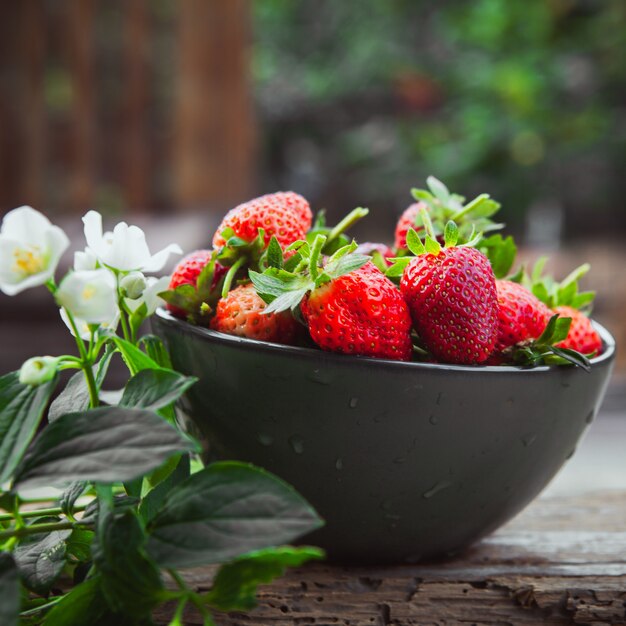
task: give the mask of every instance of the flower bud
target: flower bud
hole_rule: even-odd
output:
[[[20,383],[33,386],[39,385],[49,381],[55,376],[57,369],[58,358],[50,356],[40,356],[31,358],[24,362],[20,370],[19,377]]]
[[[124,296],[132,300],[137,299],[141,297],[146,287],[146,280],[143,274],[137,271],[132,271],[121,279],[120,284],[121,289]]]

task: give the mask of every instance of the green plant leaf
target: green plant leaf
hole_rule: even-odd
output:
[[[16,473],[16,484],[23,486],[46,486],[63,485],[76,480],[100,481],[106,483],[131,480],[154,469],[174,453],[187,451],[194,447],[179,432],[154,413],[149,410],[113,407],[102,407],[82,412],[63,416],[43,430],[28,451]]]
[[[197,378],[184,376],[172,370],[158,369],[145,369],[140,371],[128,381],[123,393],[119,406],[157,410],[173,403],[192,385],[196,382]]]
[[[159,571],[156,566],[145,553],[144,546],[146,538],[143,528],[133,511],[128,510],[124,514],[117,516],[110,510],[102,508],[99,515],[106,518],[98,520],[98,529],[92,549],[95,565],[100,575],[100,587],[111,610],[136,618],[144,618],[149,616],[151,610],[159,601],[163,585]]]
[[[267,250],[267,261],[269,266],[277,268],[282,268],[284,263],[282,250],[277,238],[273,235],[270,240]]]
[[[130,371],[134,374],[144,369],[160,369],[159,364],[133,344],[118,336],[112,336],[111,338],[120,352],[124,361],[127,365]]]
[[[496,234],[482,240],[479,245],[479,249],[487,256],[489,260],[496,278],[503,278],[507,276],[515,260],[517,252],[517,247],[512,237],[510,236],[503,238],[500,234]]]
[[[348,253],[337,258],[335,262],[329,264],[324,268],[324,272],[328,274],[332,278],[336,278],[352,272],[360,268],[370,261],[370,257],[366,255],[354,253]]]
[[[189,477],[190,473],[190,456],[185,454],[181,456],[175,468],[167,477],[148,492],[143,498],[139,506],[139,513],[145,524],[150,522],[158,512],[162,506],[166,497],[172,489]]]
[[[306,501],[290,486],[268,472],[247,464],[236,462],[219,462],[211,465],[191,476],[169,493],[161,510],[152,523],[147,552],[163,567],[183,567],[223,562],[246,552],[288,542],[321,526],[322,521]]]
[[[73,559],[80,562],[87,562],[91,560],[91,547],[94,537],[94,533],[91,529],[77,527],[73,529],[70,536],[66,541],[66,554],[69,559]]]
[[[426,182],[432,193],[443,205],[447,204],[450,198],[450,193],[446,185],[434,176],[429,176]]]
[[[143,348],[147,355],[161,367],[165,369],[173,369],[170,357],[168,351],[163,342],[160,338],[154,335],[144,335],[139,341],[139,346]]]
[[[44,535],[34,535],[29,543],[23,543],[14,551],[14,558],[24,584],[30,590],[41,595],[47,594],[61,572],[66,562],[66,540],[71,534],[72,530],[57,530]]]
[[[419,236],[416,231],[412,228],[410,228],[407,233],[406,238],[406,245],[410,252],[416,256],[426,253],[426,249]]]
[[[248,611],[256,606],[256,593],[258,585],[270,582],[274,579],[283,575],[287,567],[298,567],[310,560],[316,560],[324,558],[324,552],[318,548],[305,546],[301,547],[282,546],[274,548],[270,548],[250,553],[220,567],[215,577],[212,588],[206,595],[207,602],[213,607],[222,611]]]
[[[86,580],[75,587],[67,594],[46,615],[42,626],[72,626],[97,624],[108,611],[106,602],[100,588],[100,576],[95,576]],[[118,622],[112,622],[117,626]]]
[[[81,411],[89,407],[90,398],[88,388],[83,371],[79,371],[71,376],[62,392],[59,394],[51,404],[48,413],[48,419],[51,423],[66,413]]]
[[[64,491],[59,498],[59,505],[65,515],[71,515],[76,501],[84,492],[89,484],[83,481],[76,481],[69,485]]]
[[[18,572],[15,562],[11,554],[4,552],[0,552],[0,623],[3,626],[17,626],[20,607],[20,584]]]
[[[10,478],[23,456],[36,431],[48,401],[57,383],[57,377],[39,386],[25,385],[19,382],[19,372],[15,371],[0,377],[0,485]]]

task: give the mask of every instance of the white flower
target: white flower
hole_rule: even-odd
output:
[[[162,269],[171,253],[182,254],[181,248],[176,244],[171,244],[155,254],[151,255],[145,239],[145,233],[136,226],[129,226],[124,222],[118,223],[112,232],[103,233],[102,226],[102,217],[98,212],[91,210],[83,218],[85,235],[88,246],[102,264],[114,269],[122,271],[130,271],[135,270],[147,272],[156,272]]]
[[[19,377],[20,383],[35,386],[42,384],[49,381],[55,376],[59,359],[51,356],[44,356],[40,357],[33,357],[24,362],[20,370]]]
[[[120,287],[124,295],[131,300],[135,300],[141,297],[147,285],[146,278],[141,272],[133,271],[123,277],[120,281]]]
[[[89,270],[93,270],[97,268],[98,260],[95,254],[87,247],[86,247],[84,251],[76,251],[74,254],[74,270],[79,271]]]
[[[146,280],[146,287],[140,298],[132,300],[127,298],[125,304],[131,312],[135,311],[145,302],[147,309],[146,317],[152,315],[158,307],[166,303],[157,294],[167,290],[169,285],[169,277],[164,277],[158,278],[149,276]]]
[[[56,298],[59,305],[65,308],[76,318],[80,319],[89,324],[99,324],[113,320],[118,311],[116,282],[114,277],[106,268],[93,270],[72,272],[63,279],[56,293]]]
[[[69,241],[62,229],[54,225],[42,214],[28,206],[23,206],[6,213],[0,228],[0,290],[10,297],[26,289],[44,284],[53,276],[61,256],[69,245]]]
[[[74,316],[74,322],[77,328],[80,338],[87,341],[91,339],[91,330],[89,324],[84,320]],[[120,315],[119,310],[116,310],[116,313],[113,319],[99,323],[99,328],[110,329],[115,332],[119,323]],[[59,311],[61,318],[69,330],[71,334],[75,336],[74,330],[71,324],[67,312],[63,307]]]

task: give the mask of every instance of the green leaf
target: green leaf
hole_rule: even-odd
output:
[[[551,352],[565,361],[578,366],[588,372],[591,370],[591,364],[588,358],[584,355],[572,349],[559,348],[552,346]]]
[[[337,260],[331,264],[330,263],[324,268],[324,272],[328,274],[332,278],[337,278],[354,271],[360,268],[370,260],[370,257],[366,255],[354,253],[350,253],[340,256]]]
[[[437,256],[441,251],[441,246],[438,241],[434,239],[427,235],[425,239],[425,249],[427,253]]]
[[[162,567],[184,567],[223,562],[246,552],[288,542],[321,526],[322,522],[310,505],[290,486],[268,472],[244,463],[232,462],[219,462],[211,465],[190,477],[169,493],[160,512],[153,521],[147,551]]]
[[[480,250],[488,257],[496,278],[503,278],[507,276],[515,260],[517,252],[517,246],[511,236],[503,238],[499,233],[482,240],[479,246]]]
[[[57,382],[57,377],[50,381],[38,386],[25,385],[19,382],[19,372],[15,371],[0,377],[0,485],[10,479],[16,467],[22,458],[37,429],[44,411]]]
[[[273,297],[277,297],[283,294],[286,289],[286,280],[272,274],[270,269],[263,274],[250,270],[249,276],[257,292],[260,296],[265,295],[269,295]]]
[[[444,231],[444,242],[446,247],[452,247],[456,245],[458,241],[459,235],[459,231],[457,226],[454,221],[451,220],[447,222]]]
[[[594,291],[588,291],[584,292],[577,293],[572,299],[571,304],[572,307],[580,310],[585,308],[591,304],[595,298],[596,292]]]
[[[309,560],[324,559],[324,552],[320,549],[306,546],[302,547],[281,546],[274,548],[269,548],[245,555],[232,562],[221,566],[216,575],[211,589],[206,595],[207,602],[213,607],[221,611],[248,611],[256,606],[256,592],[259,584],[269,583],[274,579],[283,575],[287,567],[299,567]]]
[[[139,345],[151,359],[157,363],[161,367],[165,369],[173,369],[170,357],[168,351],[163,342],[160,338],[154,335],[145,335],[138,341]]]
[[[426,249],[420,238],[416,231],[412,228],[410,228],[407,233],[406,240],[407,247],[411,253],[417,256],[421,255],[426,253]]]
[[[450,193],[446,185],[434,176],[429,176],[426,182],[432,193],[443,205],[447,204],[450,198]]]
[[[17,567],[11,554],[2,552],[0,554],[0,623],[3,626],[17,626],[20,607],[20,585]]]
[[[80,562],[88,562],[92,560],[91,547],[95,534],[91,529],[77,527],[73,529],[70,536],[66,541],[66,554],[69,559],[73,559]]]
[[[175,468],[167,477],[148,492],[143,498],[139,506],[139,513],[144,522],[147,523],[153,519],[163,505],[165,499],[172,489],[189,477],[190,473],[190,460],[189,455],[182,455],[179,460]]]
[[[413,259],[413,257],[400,257],[396,258],[392,265],[389,267],[385,273],[387,277],[392,278],[401,277],[403,274],[406,268]]]
[[[88,388],[83,371],[78,371],[69,379],[64,390],[59,394],[51,404],[48,413],[48,419],[51,423],[63,415],[72,412],[80,411],[89,407],[90,397]]]
[[[59,505],[65,515],[72,515],[74,505],[77,499],[83,494],[87,487],[88,483],[81,481],[76,481],[69,485],[61,495],[59,498]]]
[[[122,357],[130,371],[134,374],[144,369],[159,369],[159,364],[133,344],[118,336],[112,336],[111,338],[120,352]]]
[[[283,267],[283,253],[280,245],[276,237],[272,234],[267,250],[267,257],[268,265],[279,269]]]
[[[106,602],[100,588],[100,576],[94,576],[77,585],[54,606],[46,616],[42,626],[72,626],[96,624],[104,614],[108,612]]]
[[[184,376],[172,370],[158,369],[145,369],[140,371],[129,380],[125,388],[119,406],[156,410],[169,405],[176,401],[184,392],[196,382],[197,378]]]
[[[264,311],[266,314],[296,309],[295,308],[299,305],[303,298],[309,290],[309,286],[294,290],[287,291],[274,299],[268,305]]]
[[[122,516],[115,516],[111,511],[102,509],[101,514],[106,518],[98,521],[98,531],[92,549],[95,565],[100,575],[100,587],[112,611],[128,615],[136,619],[148,617],[152,608],[159,602],[163,586],[159,571],[156,566],[145,553],[144,547],[146,536],[140,523],[133,511],[126,511]]]
[[[72,530],[57,530],[44,535],[34,535],[32,540],[27,543],[23,543],[15,550],[14,558],[25,586],[30,590],[40,595],[47,594],[61,572],[65,564],[66,546],[65,540],[71,535]]]
[[[106,483],[131,480],[154,469],[174,453],[187,451],[193,447],[179,432],[154,413],[149,410],[112,407],[103,407],[63,416],[43,430],[28,451],[16,473],[16,483],[23,487],[63,485],[76,480],[100,481]]]

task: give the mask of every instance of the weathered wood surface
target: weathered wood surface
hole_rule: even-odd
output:
[[[453,625],[589,625],[626,624],[626,495],[625,491],[596,492],[586,496],[540,498],[512,522],[459,557],[445,562],[387,567],[351,567],[327,564],[314,564],[288,573],[284,578],[260,589],[258,608],[246,614],[218,615],[217,624],[250,626],[299,624],[363,626],[410,625],[428,626]],[[197,589],[209,589],[213,569],[205,568],[186,572],[187,581]],[[199,616],[190,609],[185,615],[185,625],[203,624]],[[156,616],[157,624],[167,624],[170,615],[165,611]]]

